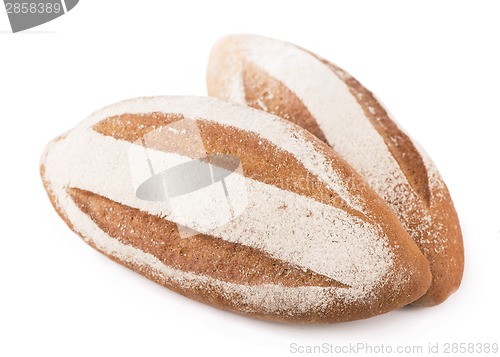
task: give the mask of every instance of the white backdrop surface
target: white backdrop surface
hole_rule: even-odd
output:
[[[351,355],[364,355],[367,347],[390,348],[422,346],[422,355],[445,355],[446,343],[500,343],[498,328],[500,221],[499,121],[500,67],[498,1],[475,1],[154,1],[82,0],[71,12],[49,23],[18,34],[11,34],[7,16],[0,5],[0,112],[1,128],[0,153],[1,212],[0,281],[0,356],[288,356],[303,355],[308,346],[323,346],[323,355],[336,355],[327,348],[365,344],[365,349],[343,351]],[[99,108],[126,98],[150,95],[205,95],[205,69],[210,48],[219,37],[233,33],[253,33],[295,42],[342,66],[380,97],[401,124],[424,147],[437,164],[451,192],[462,223],[466,252],[466,269],[461,289],[442,305],[432,308],[405,308],[368,320],[334,325],[310,326],[285,325],[251,320],[194,302],[159,286],[113,262],[88,247],[66,227],[50,205],[38,175],[38,161],[45,144]]]

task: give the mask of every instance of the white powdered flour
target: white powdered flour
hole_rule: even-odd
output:
[[[126,113],[148,113],[152,112],[181,113],[186,117],[202,119],[236,127],[257,134],[273,143],[278,148],[295,156],[308,170],[332,188],[354,208],[361,208],[362,202],[353,202],[328,159],[298,133],[295,127],[278,118],[265,113],[210,99],[189,97],[137,98],[106,108],[94,114],[62,139],[50,143],[41,161],[45,168],[46,180],[60,207],[78,231],[101,250],[124,261],[149,267],[165,279],[187,287],[201,286],[233,295],[243,303],[268,312],[287,311],[303,312],[313,309],[325,308],[338,299],[345,302],[365,300],[388,275],[393,265],[393,254],[382,231],[340,209],[246,177],[249,203],[245,212],[225,226],[205,231],[191,222],[188,228],[232,242],[259,249],[273,257],[332,278],[351,287],[346,288],[300,287],[293,288],[276,285],[252,286],[225,282],[207,276],[179,271],[166,266],[151,255],[113,239],[104,232],[86,215],[81,212],[65,191],[69,186],[90,191],[120,203],[166,219],[173,220],[170,210],[163,202],[142,201],[136,197],[128,160],[128,154],[131,143],[102,135],[90,129],[94,124],[108,117]],[[184,162],[186,158],[174,153],[155,152],[156,160],[164,160],[169,163]],[[173,221],[183,225],[190,222]]]
[[[416,242],[423,243],[422,238],[430,228],[432,220],[427,208],[408,181],[405,175],[387,147],[382,136],[375,129],[345,82],[318,58],[292,44],[259,36],[236,36],[230,39],[236,48],[234,52],[245,60],[233,64],[239,67],[239,76],[224,77],[229,85],[234,81],[241,82],[244,61],[249,61],[258,68],[282,83],[300,99],[315,119],[327,141],[339,155],[345,159],[391,207]],[[444,184],[434,164],[416,142],[413,142],[420,152],[428,174],[428,183],[431,190],[443,188]],[[245,104],[244,93],[235,96],[240,104]],[[417,219],[421,220],[418,226],[410,225]],[[236,72],[235,67],[229,71]]]

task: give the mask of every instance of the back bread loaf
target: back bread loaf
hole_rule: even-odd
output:
[[[93,114],[72,130],[51,142],[46,149],[41,162],[41,175],[52,204],[67,224],[91,246],[109,257],[154,281],[195,300],[252,317],[285,322],[316,323],[348,321],[377,315],[412,302],[427,291],[431,278],[428,263],[392,212],[352,169],[325,144],[298,126],[265,112],[208,98],[186,97],[155,97],[130,100],[107,107]]]
[[[462,278],[464,259],[462,237],[457,215],[446,186],[433,163],[421,148],[401,130],[375,96],[345,71],[325,60],[305,50],[291,44],[263,37],[247,35],[225,37],[213,48],[208,67],[207,78],[209,95],[258,108],[285,118],[303,127],[328,144],[350,164],[390,206],[430,262],[433,279],[431,289],[415,304],[429,306],[441,303],[459,287]]]

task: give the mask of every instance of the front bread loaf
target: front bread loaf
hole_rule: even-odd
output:
[[[359,173],[392,209],[429,261],[433,278],[429,291],[414,304],[428,306],[441,303],[460,286],[463,271],[464,259],[462,238],[459,221],[447,188],[435,166],[423,150],[402,131],[374,95],[342,69],[295,45],[263,37],[247,35],[236,35],[223,38],[213,48],[208,66],[207,79],[209,95],[267,111],[289,120],[305,128],[329,145]]]
[[[287,322],[310,323],[340,322],[370,317],[410,303],[426,292],[432,280],[428,263],[392,212],[352,169],[325,144],[298,126],[268,113],[214,99],[193,97],[154,97],[129,100],[105,108],[93,114],[72,130],[51,142],[42,156],[41,175],[52,204],[66,223],[92,247],[123,265],[162,285],[193,299],[221,308],[256,318]]]

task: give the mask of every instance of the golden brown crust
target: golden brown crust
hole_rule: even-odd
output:
[[[292,155],[278,148],[267,140],[255,134],[247,132],[231,127],[199,119],[196,122],[207,154],[228,154],[238,157],[242,165],[245,176],[264,183],[308,197],[312,197],[320,202],[341,208],[362,219],[361,215],[353,210],[334,192],[316,177],[309,174],[306,168]],[[108,118],[93,126],[93,130],[116,139],[132,142],[138,142],[151,131],[179,120],[184,119],[182,115],[173,114],[147,113],[138,115],[127,114]],[[191,157],[189,140],[185,141],[181,139],[175,142],[169,141],[153,140],[147,143],[148,147],[160,151],[181,153]],[[344,179],[349,180],[347,171]]]
[[[322,60],[339,78],[345,82],[354,97],[360,105],[372,125],[383,139],[389,151],[399,165],[408,182],[419,196],[426,206],[428,206],[430,198],[429,176],[421,155],[409,137],[402,131],[398,127],[389,117],[387,112],[381,105],[371,92],[365,88],[354,78],[338,67],[324,60]]]
[[[123,243],[137,248],[156,257],[164,264],[178,270],[209,276],[221,280],[237,283],[244,281],[250,285],[256,285],[276,283],[285,286],[328,286],[347,287],[337,281],[310,271],[300,269],[280,260],[271,257],[258,250],[236,243],[229,242],[204,234],[198,234],[187,239],[181,238],[176,224],[167,220],[118,203],[94,193],[76,188],[69,188],[68,192],[81,211],[88,215],[105,233]]]
[[[402,222],[411,235],[429,261],[433,277],[433,281],[427,293],[413,304],[420,306],[432,306],[442,303],[454,292],[459,288],[463,275],[464,263],[463,240],[458,217],[448,190],[443,181],[438,187],[431,187],[429,183],[431,179],[420,154],[410,138],[391,120],[387,112],[369,90],[353,77],[338,67],[325,60],[322,60],[340,79],[344,81],[362,108],[373,126],[379,133],[413,189],[419,196],[424,207],[407,212],[408,216],[416,216]],[[431,225],[425,229],[420,228],[422,220],[430,214]]]
[[[279,81],[271,77],[247,60],[243,65],[242,74],[243,84],[245,95],[245,99],[248,105],[254,108],[264,110],[272,113],[290,121],[306,129],[325,143],[326,141],[324,134],[314,118],[300,99],[284,85]]]
[[[330,158],[341,178],[352,182],[348,195],[362,199],[366,217],[357,211],[352,213],[380,229],[380,239],[387,239],[387,250],[394,255],[390,270],[374,287],[370,286],[369,295],[364,298],[344,299],[335,295],[329,296],[322,305],[316,305],[306,309],[297,309],[286,304],[280,305],[282,289],[298,287],[308,289],[312,287],[337,289],[335,293],[341,293],[351,288],[332,279],[309,270],[302,270],[284,260],[275,259],[263,251],[202,234],[186,239],[181,239],[173,223],[117,202],[96,193],[71,187],[69,181],[63,188],[68,201],[75,203],[79,210],[72,208],[72,217],[86,216],[112,240],[154,257],[166,268],[201,276],[194,284],[186,284],[180,279],[134,259],[117,258],[113,250],[104,251],[106,244],[99,243],[73,225],[72,219],[58,201],[51,188],[54,182],[47,182],[45,168],[41,165],[41,174],[50,199],[56,210],[66,223],[90,245],[110,258],[156,282],[186,296],[213,306],[257,318],[276,321],[302,323],[322,323],[347,321],[365,318],[389,311],[406,304],[422,295],[430,284],[430,271],[426,260],[409,237],[397,219],[383,202],[343,160],[337,158],[331,149],[310,134],[302,133],[314,143],[317,152]],[[248,132],[229,126],[198,119],[197,123],[207,153],[226,153],[235,155],[242,161],[246,176],[268,183],[292,177],[300,180],[307,172],[294,156],[284,155],[285,151]],[[84,130],[94,130],[117,139],[135,142],[158,126],[167,125],[184,117],[180,114],[166,114],[154,112],[140,115],[126,114],[105,119]],[[266,299],[271,299],[270,306],[259,306],[237,291],[225,290],[228,284],[262,288]],[[291,190],[324,203],[343,207],[346,203],[334,197],[339,194],[324,187],[325,198],[316,198],[318,186],[312,185],[303,188],[297,187]],[[179,143],[173,150],[185,153],[186,143]],[[205,277],[225,284],[211,285],[205,282]],[[268,284],[279,290],[267,291]]]
[[[161,285],[186,297],[209,305],[213,307],[258,319],[286,323],[313,324],[336,323],[364,319],[385,313],[403,305],[400,300],[405,299],[409,301],[424,293],[430,281],[430,273],[426,262],[417,250],[412,250],[410,246],[408,251],[404,251],[406,247],[399,247],[400,252],[403,253],[402,258],[397,260],[394,269],[396,271],[406,268],[413,269],[412,282],[408,285],[402,285],[402,291],[395,291],[384,285],[379,286],[373,293],[374,301],[354,301],[350,303],[339,303],[330,305],[326,308],[291,314],[287,311],[276,311],[270,312],[258,311],[237,295],[230,295],[217,288],[208,288],[202,284],[187,287],[142,264],[122,260],[98,248],[92,240],[85,237],[75,228],[63,209],[59,205],[55,197],[45,179],[45,167],[41,165],[40,172],[51,203],[64,222],[90,246],[114,261]],[[104,207],[99,202],[102,198],[77,190],[71,190],[72,196],[77,197],[75,202],[84,210],[90,209],[94,211],[107,211],[107,203],[115,204],[104,198]],[[126,217],[129,207],[118,205],[116,214],[120,221],[110,220],[111,223],[122,222],[127,225],[137,224],[135,216],[131,215],[124,221],[120,214],[125,213]],[[93,220],[100,221],[103,228],[105,217],[96,218],[98,214],[94,214]],[[114,226],[107,224],[111,230],[117,230]],[[144,225],[140,224],[139,231],[144,229]],[[91,197],[92,202],[83,202]],[[312,281],[322,277],[312,277]],[[95,203],[98,208],[92,208]],[[388,290],[392,293],[383,293]],[[130,242],[132,246],[139,247]],[[92,199],[97,198],[97,202]],[[331,286],[335,286],[334,282]]]
[[[432,306],[437,305],[443,302],[459,288],[462,280],[464,268],[464,249],[461,229],[458,217],[452,200],[444,182],[442,187],[433,190],[430,208],[431,219],[432,223],[427,233],[423,235],[421,240],[417,243],[422,251],[429,261],[433,277],[431,285],[428,292],[421,298],[412,304],[419,306]]]
[[[464,261],[463,244],[459,221],[447,188],[441,180],[439,185],[430,186],[432,178],[420,153],[412,141],[391,119],[386,111],[377,99],[353,77],[343,70],[327,61],[311,53],[322,62],[347,85],[350,91],[361,107],[369,121],[383,139],[389,151],[401,169],[409,184],[416,194],[414,202],[404,202],[403,198],[394,196],[394,201],[389,203],[407,230],[429,261],[433,275],[432,285],[428,292],[414,304],[423,306],[431,306],[441,303],[459,287],[462,278]],[[291,121],[314,133],[322,142],[327,142],[324,134],[301,99],[280,81],[266,73],[263,69],[256,66],[245,57],[242,44],[236,39],[229,39],[218,43],[212,52],[207,74],[209,94],[224,99],[230,99],[232,95],[227,79],[239,75],[243,81],[242,88],[246,104],[257,109],[262,109]],[[336,143],[327,143],[334,148]]]

